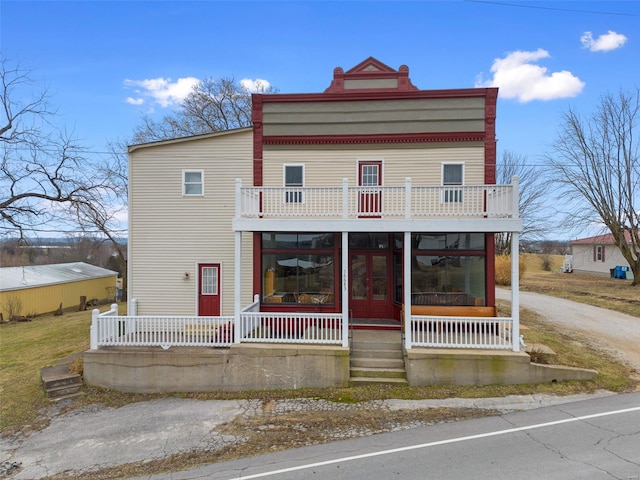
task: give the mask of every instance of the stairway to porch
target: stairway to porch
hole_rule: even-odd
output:
[[[380,384],[396,384],[400,385],[407,384],[403,353],[401,330],[353,329],[351,333],[350,374],[350,381],[352,385]]]

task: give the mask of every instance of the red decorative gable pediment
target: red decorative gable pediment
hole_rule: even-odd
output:
[[[375,91],[408,91],[419,90],[411,82],[408,75],[409,71],[408,66],[402,65],[397,71],[373,57],[369,57],[346,72],[340,67],[334,68],[334,76],[331,84],[325,91],[325,93],[342,93],[364,91],[368,92]]]

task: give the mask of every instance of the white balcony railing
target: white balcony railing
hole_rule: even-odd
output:
[[[236,180],[236,216],[250,218],[372,218],[382,217],[389,218],[431,218],[435,217],[494,218],[518,218],[518,179],[514,176],[512,184],[502,185],[413,186],[410,178],[406,180],[404,186],[361,187],[348,185],[346,178],[341,186],[313,187],[243,187],[240,180]]]

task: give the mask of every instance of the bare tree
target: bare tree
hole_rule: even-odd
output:
[[[522,239],[531,241],[541,238],[548,229],[548,225],[545,206],[545,196],[548,190],[548,183],[542,180],[539,172],[532,166],[528,165],[527,157],[506,150],[497,165],[497,184],[510,184],[512,177],[517,176],[519,180],[519,215],[523,222]],[[510,252],[511,244],[511,232],[500,232],[495,235],[496,243],[496,253],[501,254]]]
[[[128,199],[128,179],[126,147],[123,141],[110,142],[107,147],[110,153],[95,167],[94,174],[101,179],[102,188],[93,192],[97,201],[91,202],[78,202],[70,204],[68,211],[84,234],[90,236],[101,238],[110,243],[119,261],[121,267],[119,270],[124,277],[126,270],[126,248],[119,239],[127,232],[122,226],[123,218],[127,217]]]
[[[208,77],[194,86],[193,90],[181,103],[175,113],[165,116],[159,121],[155,121],[147,116],[143,117],[142,124],[135,128],[132,139],[132,143],[142,143],[203,134],[247,126],[251,125],[251,91],[244,87],[232,77],[222,78],[218,80]],[[257,85],[259,93],[272,93],[276,91],[269,86]]]
[[[640,89],[636,88],[632,94],[622,91],[616,94],[608,93],[601,97],[599,105],[591,117],[584,119],[573,108],[564,113],[561,131],[552,146],[552,152],[546,156],[564,201],[570,206],[569,216],[574,222],[585,226],[596,223],[604,226],[611,234],[616,245],[629,264],[634,276],[633,285],[640,285],[640,151],[638,117],[640,110]]]
[[[30,72],[18,65],[13,68],[3,56],[0,60],[0,140],[1,155],[0,174],[0,235],[25,237],[25,232],[37,230],[55,220],[63,221],[67,209],[73,206],[91,206],[97,201],[104,186],[93,173],[94,169],[85,152],[73,136],[53,125],[56,113],[51,104],[47,90],[31,80]]]

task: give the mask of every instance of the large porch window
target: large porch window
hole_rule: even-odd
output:
[[[332,233],[307,234],[272,233],[262,233],[262,258],[263,286],[262,299],[263,303],[294,304],[308,304],[312,305],[323,304],[334,305],[335,266],[334,237]]]
[[[412,239],[412,260],[411,271],[412,293],[412,305],[467,306],[484,306],[486,302],[486,267],[485,238],[484,234],[466,233],[454,234],[413,234]]]

